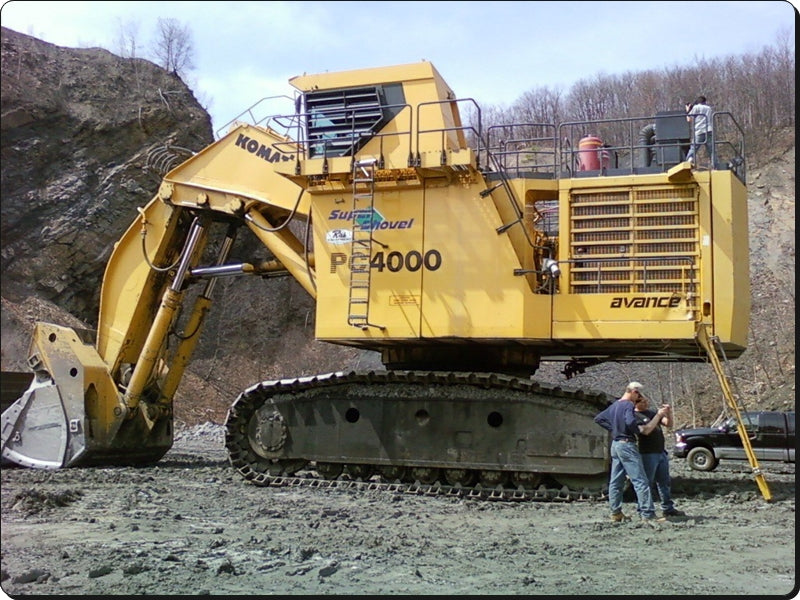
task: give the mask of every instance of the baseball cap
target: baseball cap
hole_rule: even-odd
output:
[[[641,383],[635,381],[628,383],[627,390],[630,391],[637,391],[642,394],[643,386]]]

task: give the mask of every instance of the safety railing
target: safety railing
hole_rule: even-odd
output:
[[[407,122],[388,133],[359,128],[359,108],[326,111],[324,117],[339,122],[335,133],[326,134],[321,128],[308,127],[319,114],[298,112],[259,118],[256,111],[266,101],[290,100],[299,108],[300,102],[284,96],[263,98],[227,125],[247,116],[257,125],[269,127],[287,138],[287,142],[277,143],[300,159],[355,155],[370,139],[380,139],[379,166],[388,140],[395,138],[408,156],[407,166],[419,166],[421,148],[439,148],[441,165],[447,165],[449,151],[469,147],[475,152],[476,167],[486,172],[500,172],[507,178],[544,178],[631,175],[665,172],[685,160],[692,143],[691,124],[684,111],[667,111],[644,117],[586,120],[565,122],[558,124],[518,122],[488,127],[484,133],[480,106],[471,98],[423,102],[413,107],[407,104],[384,105],[379,108],[385,113],[395,111],[391,119],[407,118]],[[713,112],[712,152],[708,162],[694,161],[699,169],[732,170],[741,181],[746,182],[746,161],[743,129],[729,111]],[[453,114],[453,126],[422,128],[418,124],[426,122],[421,113],[430,108]],[[462,125],[458,111],[466,103],[472,111],[470,124]],[[431,143],[430,136],[435,136],[439,139]]]
[[[513,178],[532,177],[555,178],[557,171],[557,146],[555,125],[538,123],[511,123],[511,124],[491,126],[487,128],[486,139],[486,152],[494,157],[501,169]]]
[[[415,139],[416,153],[415,165],[420,165],[420,153],[423,146],[422,139],[431,136],[439,136],[440,162],[443,166],[447,164],[447,151],[464,147],[472,147],[476,152],[476,156],[480,156],[481,150],[486,144],[481,135],[481,111],[475,100],[470,98],[454,100],[443,100],[424,102],[417,105],[416,110],[418,127],[423,121],[422,113],[429,109],[438,109],[445,114],[449,112],[454,116],[454,124],[459,116],[459,105],[470,104],[475,111],[476,125],[453,125],[449,127],[436,127],[428,129],[418,128]],[[424,144],[425,147],[431,147],[431,144]],[[455,143],[452,142],[455,135]]]
[[[230,127],[239,121],[254,125],[268,126],[283,135],[287,136],[298,128],[297,115],[288,113],[285,106],[296,107],[299,97],[294,98],[284,95],[263,97],[216,130],[216,139],[220,138],[227,133]],[[276,119],[288,120],[274,126]],[[287,115],[282,117],[276,117],[276,115]]]
[[[716,169],[731,169],[741,181],[746,183],[746,167],[745,140],[742,127],[731,113],[727,111],[713,112],[712,120],[713,128],[712,158]]]
[[[685,160],[692,143],[691,125],[683,111],[669,111],[646,117],[610,119],[566,122],[559,125],[558,131],[559,147],[559,165],[562,176],[571,177],[657,173],[666,171]],[[733,171],[740,180],[746,183],[744,135],[742,129],[729,112],[713,113],[714,131],[711,156],[707,167],[701,162],[697,163],[698,167]]]
[[[345,156],[353,158],[364,145],[373,140],[378,140],[377,165],[379,169],[384,167],[388,140],[398,140],[397,147],[407,155],[408,166],[412,164],[413,114],[410,105],[406,104],[385,105],[383,109],[397,109],[398,113],[394,116],[394,120],[406,119],[408,123],[389,133],[360,128],[358,109],[344,109],[326,112],[325,118],[334,119],[341,125],[334,131],[326,132],[322,127],[309,131],[308,122],[320,116],[316,113],[300,112],[289,115],[274,115],[262,120],[258,125],[276,130],[286,137],[286,141],[273,143],[275,147],[282,152],[295,155],[298,169],[300,160],[315,159],[324,159]],[[348,124],[342,127],[342,123]]]

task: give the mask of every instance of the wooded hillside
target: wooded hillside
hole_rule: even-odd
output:
[[[483,127],[508,123],[556,123],[570,121],[617,119],[637,115],[652,115],[664,111],[683,110],[686,103],[694,102],[698,95],[704,95],[715,110],[732,112],[745,134],[749,157],[755,164],[792,145],[796,117],[795,84],[795,42],[789,30],[777,32],[773,43],[764,47],[760,52],[711,59],[687,60],[683,65],[643,71],[607,74],[599,73],[594,77],[577,81],[567,90],[549,87],[545,82],[537,82],[535,73],[530,74],[531,88],[518,99],[509,99],[508,106],[489,106],[482,109]]]

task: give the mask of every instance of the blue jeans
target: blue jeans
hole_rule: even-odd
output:
[[[697,134],[695,141],[691,143],[690,148],[685,159],[687,161],[695,162],[699,156],[699,149],[704,146],[710,161],[712,157],[713,132],[709,131],[710,132]]]
[[[659,453],[647,453],[641,454],[642,461],[647,478],[651,485],[655,487],[658,493],[661,504],[662,511],[669,511],[674,509],[674,503],[671,496],[671,487],[669,467],[669,458],[666,450]]]
[[[642,518],[655,518],[655,511],[650,486],[636,442],[612,441],[610,450],[611,460],[611,468],[609,484],[609,502],[612,515],[622,511],[623,493],[626,477],[630,479],[637,497],[637,511]]]

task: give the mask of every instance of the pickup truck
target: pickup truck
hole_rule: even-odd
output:
[[[674,457],[687,459],[689,466],[693,469],[701,471],[712,471],[717,467],[721,459],[748,459],[738,431],[737,420],[735,416],[728,419],[719,427],[687,429],[679,429],[675,433]],[[758,461],[770,461],[795,462],[795,412],[758,411],[760,412],[740,412],[754,455]]]

